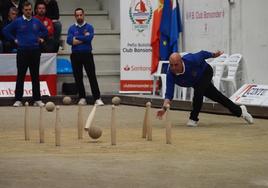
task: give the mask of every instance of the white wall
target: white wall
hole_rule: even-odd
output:
[[[184,32],[183,37],[184,35],[183,41],[184,40],[183,50],[191,52],[198,51],[202,49],[211,51],[219,49],[226,51],[228,51],[228,31],[229,33],[228,24],[228,9],[226,5],[228,1],[218,0],[184,0],[183,2],[182,9],[184,21]]]
[[[214,50],[220,49],[230,54],[237,53],[242,53],[243,58],[240,69],[242,72],[241,79],[237,81],[239,86],[244,83],[268,84],[268,62],[267,58],[268,52],[268,13],[267,9],[268,5],[268,0],[234,0],[234,4],[229,4],[229,0],[183,0],[184,14],[184,44],[183,46],[185,51],[196,51],[201,49]],[[221,19],[197,19],[192,20],[186,19],[186,12],[190,10],[195,11],[210,11],[224,10],[224,17]],[[204,29],[206,23],[208,27],[207,33]]]
[[[241,0],[241,31],[242,29],[241,36],[242,39],[241,44],[241,49],[243,56],[244,54],[244,59],[246,63],[247,74],[247,78],[249,82],[261,84],[268,84],[268,24],[268,11],[267,13],[268,1],[266,0]]]
[[[230,51],[233,53],[240,53],[243,55],[242,68],[243,73],[242,76],[242,83],[247,83],[268,84],[268,75],[266,71],[268,70],[268,62],[267,58],[268,50],[268,11],[267,13],[268,1],[266,0],[234,0],[234,4],[230,5],[230,13],[231,17],[230,20],[231,24],[230,31]]]
[[[101,2],[102,8],[102,9],[110,11],[109,12],[109,17],[111,21],[112,27],[112,29],[119,31],[120,31],[120,0],[98,0]]]

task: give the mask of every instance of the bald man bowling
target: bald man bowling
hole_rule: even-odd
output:
[[[235,116],[244,118],[247,123],[252,124],[253,120],[252,116],[248,113],[245,105],[239,106],[234,103],[228,98],[222,94],[219,90],[216,89],[212,82],[213,72],[212,68],[205,60],[209,58],[215,58],[221,55],[224,52],[218,51],[213,53],[206,51],[201,51],[197,53],[191,53],[184,55],[182,58],[179,53],[173,53],[170,55],[169,62],[170,67],[167,73],[166,90],[165,98],[163,106],[161,110],[157,111],[157,116],[160,120],[165,113],[167,104],[171,104],[173,97],[175,84],[176,84],[182,87],[192,87],[194,90],[194,94],[193,98],[192,109],[187,126],[192,127],[197,127],[199,119],[198,117],[203,103],[203,98],[204,96],[222,105],[228,109]]]

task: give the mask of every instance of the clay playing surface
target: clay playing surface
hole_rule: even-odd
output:
[[[189,112],[179,111],[170,111],[170,119],[172,123],[172,144],[166,144],[166,134],[163,119],[162,121],[155,119],[156,109],[152,108],[152,142],[141,138],[145,108],[141,107],[127,106],[121,105],[117,111],[116,145],[112,147],[110,135],[111,106],[109,105],[97,108],[93,124],[102,129],[102,136],[96,140],[90,139],[87,133],[83,129],[83,139],[78,139],[77,124],[78,106],[60,106],[61,146],[55,146],[55,111],[51,113],[44,111],[43,115],[45,135],[44,139],[45,143],[40,144],[38,127],[40,110],[38,107],[29,107],[30,121],[30,141],[24,141],[24,108],[0,107],[0,187],[17,187],[21,188],[32,187],[62,187],[66,188],[77,187],[147,187],[157,188],[164,187],[229,187],[268,187],[268,120],[260,119],[255,119],[255,125],[245,125],[244,120],[236,117],[201,113],[199,128],[189,128],[185,125],[189,116]],[[83,106],[83,118],[84,124],[93,106]]]

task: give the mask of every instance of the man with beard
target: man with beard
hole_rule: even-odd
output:
[[[52,20],[54,29],[54,36],[53,34],[54,40],[57,46],[56,47],[56,51],[58,51],[60,43],[62,43],[62,39],[61,41],[60,39],[62,30],[62,25],[60,21],[59,20],[60,17],[58,4],[56,0],[36,0],[36,5],[41,2],[44,3],[45,3],[46,9],[46,17]],[[64,44],[60,44],[62,45]]]
[[[58,49],[57,44],[54,38],[54,28],[52,20],[45,16],[46,14],[46,7],[44,2],[40,2],[35,5],[35,18],[36,18],[41,21],[46,28],[47,28],[48,32],[48,37],[45,41],[42,46],[42,52],[50,53],[55,52],[53,53],[57,53]]]
[[[100,98],[100,93],[98,83],[96,78],[95,67],[92,51],[92,45],[91,43],[94,36],[94,30],[93,26],[85,22],[84,19],[85,16],[83,8],[77,8],[74,13],[75,15],[76,23],[71,26],[68,31],[67,43],[72,46],[71,62],[74,76],[76,84],[79,94],[79,100],[78,104],[83,105],[87,105],[86,99],[86,95],[83,80],[83,66],[86,72],[89,79],[90,84],[93,97],[95,101],[95,104],[100,106],[105,105]]]

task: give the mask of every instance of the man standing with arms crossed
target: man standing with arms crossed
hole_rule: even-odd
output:
[[[84,19],[85,16],[83,8],[77,8],[74,13],[75,15],[76,23],[71,26],[68,31],[67,43],[72,46],[72,50],[71,59],[72,67],[75,80],[78,90],[80,99],[78,104],[83,105],[87,105],[86,99],[86,95],[83,80],[83,65],[89,79],[90,84],[93,97],[95,101],[95,104],[100,106],[105,105],[100,98],[100,93],[98,84],[95,71],[95,66],[92,51],[92,45],[91,43],[94,36],[94,30],[93,26],[85,22]]]
[[[44,106],[44,104],[41,100],[40,90],[39,73],[40,59],[41,53],[40,48],[40,44],[44,42],[44,38],[48,36],[48,32],[44,25],[37,19],[32,17],[32,5],[28,2],[23,3],[23,15],[5,27],[3,30],[4,35],[9,39],[14,41],[18,45],[17,58],[17,76],[15,94],[15,103],[12,105],[16,107],[22,106],[22,102],[21,102],[23,94],[24,86],[24,81],[25,77],[28,67],[29,67],[32,83],[34,106]]]

